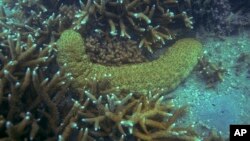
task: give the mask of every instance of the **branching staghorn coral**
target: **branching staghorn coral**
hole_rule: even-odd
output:
[[[193,28],[192,25],[191,17],[188,17],[186,12],[179,11],[178,6],[178,0],[168,0],[164,1],[158,0],[122,0],[118,1],[114,0],[96,0],[94,1],[89,0],[85,1],[80,1],[81,9],[77,12],[75,16],[75,20],[73,23],[74,29],[80,29],[84,27],[90,28],[91,30],[101,34],[104,33],[108,33],[112,36],[118,36],[138,41],[138,46],[147,48],[152,53],[152,48],[159,47],[165,44],[166,41],[174,39],[176,35],[174,31],[173,25],[177,26],[178,22],[182,23],[184,25],[189,28]]]
[[[57,42],[58,49],[58,54],[57,58],[59,63],[62,64],[67,63],[67,70],[74,76],[75,80],[74,85],[79,88],[85,86],[89,79],[94,76],[99,80],[109,77],[111,78],[111,82],[114,88],[118,87],[121,89],[128,89],[132,91],[144,92],[153,91],[156,89],[162,89],[166,91],[170,91],[179,85],[181,81],[185,79],[193,69],[202,53],[202,45],[197,41],[193,39],[184,39],[179,41],[171,47],[157,60],[152,61],[138,64],[134,64],[118,66],[106,66],[92,63],[85,52],[85,47],[82,38],[80,34],[72,30],[68,30],[63,32],[60,38]]]
[[[53,58],[53,52],[54,45],[45,46],[39,49],[35,43],[31,34],[28,38],[28,41],[24,42],[20,40],[20,34],[8,36],[8,41],[1,44],[0,62],[1,60],[0,83],[0,139],[7,140],[56,140],[60,141],[67,140],[90,141],[102,138],[107,138],[111,140],[118,140],[124,141],[131,137],[139,140],[159,140],[164,139],[175,140],[192,141],[197,139],[196,135],[188,128],[180,128],[174,126],[174,121],[184,113],[185,108],[175,110],[171,101],[163,103],[163,97],[159,94],[153,94],[150,92],[146,95],[134,93],[130,93],[126,91],[114,91],[107,80],[97,81],[95,78],[90,80],[83,91],[81,88],[81,93],[76,95],[73,101],[68,102],[69,97],[73,96],[73,92],[70,96],[66,96],[66,92],[69,84],[68,81],[72,79],[71,75],[65,72],[65,66],[50,77],[46,77],[46,72],[49,68],[47,67]]]
[[[57,72],[52,75],[48,75],[48,73],[52,73],[49,67],[54,57],[53,52],[53,45],[46,46],[39,48],[34,42],[33,38],[30,34],[26,42],[21,41],[20,33],[15,35],[9,35],[6,41],[3,41],[0,46],[0,124],[0,138],[4,140],[44,140],[50,138],[54,138],[58,131],[58,127],[60,124],[60,119],[59,115],[61,115],[58,110],[59,104],[62,103],[61,99],[65,96],[69,83],[67,83],[72,79],[71,75],[66,73],[63,69]]]
[[[133,93],[121,92],[116,95],[109,92],[114,90],[99,89],[101,87],[110,87],[105,83],[95,83],[90,85],[90,90],[85,88],[81,95],[75,96],[74,92],[66,93],[69,84],[68,81],[72,79],[71,75],[65,72],[66,65],[63,65],[61,70],[53,71],[49,69],[57,69],[52,62],[54,57],[53,53],[55,45],[53,42],[60,34],[63,30],[71,25],[71,17],[70,12],[74,13],[74,8],[64,7],[60,7],[60,13],[53,13],[53,7],[45,3],[57,3],[58,0],[45,1],[41,0],[4,0],[4,4],[8,7],[2,7],[0,13],[0,79],[0,140],[56,140],[60,141],[69,139],[70,140],[88,141],[96,139],[100,137],[114,139],[129,140],[127,136],[132,136],[141,140],[175,139],[184,140],[196,140],[195,135],[186,128],[179,128],[174,126],[174,121],[185,111],[185,107],[175,111],[171,102],[162,104],[162,97],[157,94],[152,95],[150,94],[144,95]],[[127,109],[131,106],[135,107],[130,111],[124,111],[122,116],[119,111],[124,107]],[[96,117],[101,120],[99,125],[91,121],[91,117]],[[163,125],[158,125],[168,117],[170,117],[168,121]],[[116,123],[113,128],[109,128],[108,123]],[[138,20],[143,19],[143,15],[139,14]],[[104,109],[97,109],[104,106]],[[111,25],[113,21],[108,21]],[[154,27],[156,31],[159,27]],[[99,103],[96,103],[96,98]]]
[[[61,140],[68,140],[72,138],[71,134],[76,130],[81,131],[74,136],[84,136],[86,141],[98,139],[104,139],[112,141],[120,140],[118,141],[135,140],[152,140],[156,141],[165,140],[172,141],[176,140],[185,141],[191,141],[198,140],[197,136],[192,130],[192,128],[176,127],[175,124],[176,120],[184,114],[187,107],[175,108],[170,98],[163,101],[164,97],[159,94],[153,94],[150,92],[145,95],[138,93],[131,93],[128,91],[119,91],[112,93],[109,92],[109,84],[107,87],[108,80],[103,80],[97,81],[94,77],[85,89],[81,90],[81,94],[79,99],[75,101],[75,115],[68,119],[72,126],[64,126],[69,132],[63,132],[60,136],[59,134]]]
[[[39,8],[40,10],[47,11],[47,9],[43,4],[42,6],[42,2],[39,0],[3,0],[3,4],[6,6],[13,8],[16,6],[20,6],[24,9],[27,8],[34,7],[34,6]]]
[[[1,31],[0,38],[3,38],[2,34],[6,35],[11,34],[20,33],[22,38],[25,38],[30,34],[35,38],[37,45],[44,44],[48,44],[52,42],[58,38],[60,34],[64,29],[69,28],[71,24],[69,15],[65,15],[61,10],[55,11],[56,9],[52,7],[50,3],[56,4],[58,1],[50,1],[35,0],[37,1],[31,0],[24,1],[22,0],[16,0],[12,1],[4,1],[4,5],[0,7],[0,26],[1,24],[0,31]],[[65,12],[70,10],[72,8],[64,8]]]

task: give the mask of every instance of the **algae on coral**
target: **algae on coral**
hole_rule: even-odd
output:
[[[162,89],[167,92],[172,90],[178,86],[190,73],[193,69],[202,53],[202,47],[201,43],[194,39],[188,38],[179,40],[171,47],[158,59],[154,61],[137,64],[118,66],[104,66],[99,64],[95,64],[91,62],[85,53],[84,42],[80,34],[72,30],[67,30],[62,33],[61,38],[57,41],[58,47],[58,62],[61,64],[67,63],[67,70],[72,73],[76,80],[74,85],[77,87],[82,87],[86,84],[88,80],[94,77],[98,80],[105,78],[110,75],[111,82],[115,89],[117,86],[121,89],[127,89],[144,93],[153,90]]]

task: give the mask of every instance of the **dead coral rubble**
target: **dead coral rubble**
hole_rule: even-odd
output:
[[[223,81],[223,77],[226,72],[226,69],[223,68],[221,64],[217,64],[213,63],[206,58],[207,57],[202,57],[199,61],[197,66],[196,69],[197,70],[200,77],[206,82],[207,88],[211,88],[216,86],[218,83]]]
[[[169,40],[173,40],[176,36],[173,25],[177,26],[179,22],[187,28],[193,28],[191,18],[193,17],[189,17],[185,11],[181,11],[178,8],[178,0],[168,0],[164,1],[156,0],[121,0],[117,2],[116,0],[96,0],[94,1],[89,0],[85,1],[80,1],[80,8],[76,14],[73,24],[74,29],[81,29],[85,27],[100,34],[106,33],[112,36],[119,36],[130,39],[132,38],[137,40],[139,47],[143,47],[147,48],[152,53],[152,47],[160,47],[165,44],[165,42]]]

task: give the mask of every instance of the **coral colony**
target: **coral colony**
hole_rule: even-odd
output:
[[[73,28],[78,30],[84,26],[95,23],[96,25],[93,30],[98,33],[102,34],[108,32],[112,36],[118,36],[130,39],[132,37],[137,39],[139,43],[139,47],[146,47],[152,53],[152,48],[156,43],[160,43],[160,46],[165,44],[166,41],[171,40],[175,38],[175,34],[169,27],[178,20],[181,20],[185,26],[192,29],[193,28],[191,19],[193,18],[188,16],[186,12],[182,12],[178,10],[178,1],[174,0],[168,0],[164,1],[158,0],[129,0],[111,1],[98,0],[94,1],[88,0],[85,2],[80,2],[80,8],[78,12],[76,12],[75,18],[78,19],[73,22]]]
[[[182,10],[188,1],[166,0],[76,0],[69,1],[64,0],[3,0],[0,6],[0,140],[29,140],[39,141],[43,140],[62,141],[72,140],[83,141],[113,141],[144,140],[159,141],[163,140],[174,141],[197,141],[201,138],[194,132],[192,125],[187,127],[177,126],[176,122],[187,110],[187,106],[179,107],[174,105],[171,98],[165,97],[162,92],[169,92],[175,88],[190,74],[202,55],[202,46],[200,42],[191,38],[176,40],[179,33],[186,29],[193,29],[192,18],[189,13]],[[150,61],[143,55],[142,50],[152,53],[157,49],[165,46],[171,39],[177,42],[166,50],[157,60]]]

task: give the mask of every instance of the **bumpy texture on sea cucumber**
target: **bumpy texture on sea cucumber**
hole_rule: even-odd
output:
[[[106,66],[92,63],[89,59],[85,53],[84,43],[83,39],[80,34],[72,30],[67,30],[62,33],[61,38],[57,41],[58,47],[58,60],[59,64],[67,63],[67,71],[72,73],[75,79],[74,86],[80,88],[84,86],[88,81],[94,77],[99,80],[100,80],[109,76],[111,81],[111,83],[114,88],[118,87],[122,89],[128,89],[132,91],[143,92],[153,91],[159,89],[164,89],[164,91],[170,91],[177,87],[190,73],[193,69],[202,53],[202,47],[201,43],[194,39],[188,38],[179,40],[172,46],[158,59],[153,61],[139,64],[134,64],[119,66]]]

